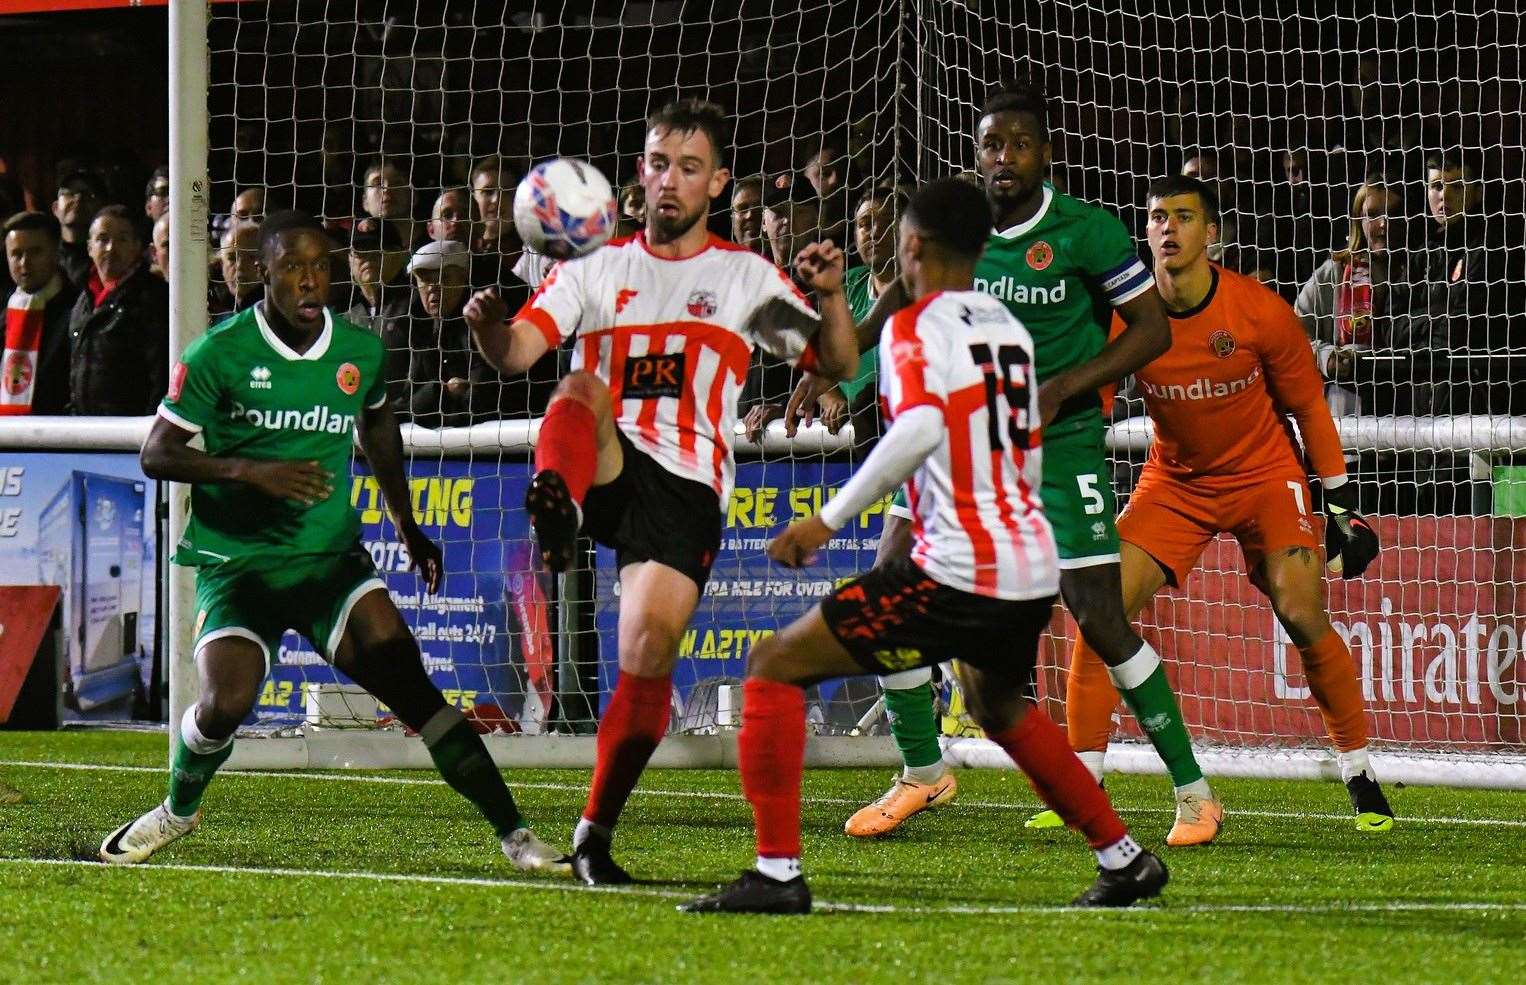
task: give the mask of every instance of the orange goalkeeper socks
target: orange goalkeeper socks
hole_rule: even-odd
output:
[[[1319,640],[1307,647],[1299,647],[1304,673],[1313,696],[1321,711],[1329,735],[1338,752],[1347,752],[1365,747],[1368,739],[1364,713],[1364,703],[1353,657],[1345,641],[1332,628]]]
[[[1071,748],[1079,752],[1106,749],[1112,730],[1112,715],[1120,700],[1120,696],[1109,675],[1106,665],[1078,634],[1071,652],[1066,695],[1066,732]]]

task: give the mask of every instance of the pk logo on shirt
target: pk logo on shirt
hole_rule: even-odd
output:
[[[625,363],[621,396],[627,398],[648,399],[680,397],[683,384],[685,367],[685,353],[630,356]]]

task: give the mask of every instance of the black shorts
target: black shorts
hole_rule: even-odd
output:
[[[721,541],[723,518],[719,497],[711,486],[672,474],[629,440],[622,432],[617,432],[623,455],[623,469],[613,481],[590,489],[583,504],[583,532],[602,545],[616,550],[617,568],[643,561],[654,561],[677,570],[695,581],[702,593]]]
[[[855,660],[871,674],[891,674],[957,659],[978,668],[1031,676],[1036,663],[1040,633],[1047,627],[1055,598],[1051,596],[1033,600],[1004,600],[973,594],[941,584],[928,576],[910,558],[899,558],[841,586],[820,604],[826,625]]]

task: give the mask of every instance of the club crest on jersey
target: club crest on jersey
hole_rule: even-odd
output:
[[[271,371],[265,366],[255,366],[250,371],[249,387],[253,389],[272,390]]]
[[[1041,271],[1049,267],[1054,258],[1053,248],[1046,241],[1040,240],[1031,245],[1026,254],[1026,260],[1031,269]]]
[[[686,307],[689,314],[696,318],[710,318],[717,312],[717,298],[713,292],[705,290],[696,290],[689,296]]]
[[[361,381],[361,374],[358,368],[352,363],[346,362],[339,367],[336,374],[336,382],[341,391],[347,395],[353,395],[358,391]]]
[[[1235,352],[1236,342],[1233,336],[1226,330],[1220,329],[1209,335],[1208,344],[1218,358],[1227,358]]]

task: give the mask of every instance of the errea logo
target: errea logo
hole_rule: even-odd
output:
[[[272,386],[270,379],[272,374],[268,368],[263,366],[257,366],[251,369],[250,374],[249,388],[254,389],[270,390]]]

